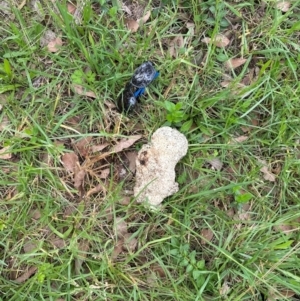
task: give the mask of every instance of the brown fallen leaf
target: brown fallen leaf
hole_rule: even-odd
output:
[[[75,93],[80,94],[78,95],[86,96],[92,98],[97,98],[96,94],[92,91],[88,91],[87,89],[82,86],[78,84],[73,84],[72,86]]]
[[[108,168],[101,170],[101,172],[99,176],[99,178],[103,179],[107,179],[107,177],[108,177],[110,173],[110,169]]]
[[[232,140],[229,142],[230,144],[235,143],[240,143],[245,141],[248,140],[249,137],[244,135],[241,136],[230,139]]]
[[[49,240],[49,241],[52,245],[58,249],[62,249],[66,247],[66,243],[64,239],[63,241],[63,239],[58,237],[55,235],[53,235]]]
[[[35,241],[29,240],[23,245],[23,249],[25,253],[30,253],[34,250],[38,248],[38,243]]]
[[[221,34],[218,34],[214,39],[207,37],[203,38],[201,41],[207,44],[211,43],[220,48],[226,47],[230,42],[230,40],[225,36]]]
[[[73,152],[72,152],[64,154],[61,158],[61,162],[62,160],[63,165],[68,172],[74,172],[76,167],[77,167],[77,162],[79,162],[78,156]]]
[[[7,146],[1,149],[0,150],[0,159],[7,160],[12,158],[12,154],[9,152],[10,148],[10,146]]]
[[[78,189],[81,187],[82,187],[86,173],[86,171],[84,170],[79,170],[79,171],[75,173],[74,182],[74,187]]]
[[[124,221],[125,220],[119,217],[117,217],[115,221],[115,232],[117,237],[119,238],[123,238],[127,232],[127,223]]]
[[[288,1],[278,1],[276,4],[276,8],[282,11],[282,12],[286,12],[290,9],[291,3]]]
[[[90,150],[90,143],[92,139],[92,138],[90,135],[89,137],[85,137],[76,142],[74,145],[76,148],[80,156],[85,157],[89,154]]]
[[[35,209],[31,209],[29,212],[29,216],[33,219],[36,220],[40,219],[42,215],[40,211],[37,209],[33,210]]]
[[[160,277],[163,278],[167,276],[164,270],[158,263],[153,263],[155,264],[151,264],[150,267],[151,270]]]
[[[275,182],[276,178],[274,174],[271,172],[270,171],[267,164],[265,160],[262,160],[258,159],[258,162],[264,166],[259,170],[263,173],[263,177],[266,181],[267,180],[271,182]]]
[[[72,15],[74,15],[76,10],[76,7],[73,3],[69,2],[67,4],[67,11]]]
[[[137,22],[141,25],[147,22],[151,15],[151,11],[149,11],[151,10],[147,11],[145,15],[141,18],[137,19]]]
[[[214,236],[214,235],[211,229],[207,228],[203,229],[201,232],[201,236],[202,236],[206,239],[201,239],[201,244],[205,245],[206,243],[207,245],[207,241],[211,241]]]
[[[227,60],[224,64],[226,69],[234,69],[244,64],[247,60],[248,59],[238,58],[234,58]]]
[[[291,290],[277,290],[279,291],[274,292],[276,291],[270,293],[267,300],[268,301],[283,300],[283,299],[285,300],[294,296],[295,294],[295,292]]]
[[[218,171],[222,169],[223,165],[223,164],[220,160],[219,158],[213,158],[206,161],[211,165],[212,169],[217,170],[218,170]]]
[[[178,54],[178,49],[184,47],[184,40],[182,36],[183,35],[178,35],[170,42],[169,51],[171,57],[176,57]]]
[[[27,271],[25,272],[20,276],[16,279],[15,278],[15,282],[19,283],[23,283],[24,282],[32,276],[37,271],[37,267],[32,267],[34,266],[30,267],[29,267]]]
[[[4,115],[0,123],[0,132],[2,131],[8,127],[10,123],[8,117],[5,115]]]
[[[124,240],[122,239],[118,239],[118,240],[115,245],[113,250],[111,256],[112,261],[114,261],[123,250],[123,248]]]
[[[126,25],[129,30],[133,33],[137,32],[137,31],[139,27],[139,23],[136,21],[132,19],[126,19],[125,22]]]
[[[126,156],[129,162],[129,170],[134,173],[136,168],[136,160],[138,153],[135,151],[131,151],[133,152],[128,152],[127,151]]]
[[[89,241],[87,240],[81,240],[78,244],[77,255],[75,259],[74,265],[75,267],[75,275],[79,275],[81,267],[87,256],[87,253],[89,249]]]
[[[138,241],[136,240],[138,239],[134,238],[132,233],[126,233],[124,236],[124,241],[123,250],[126,251],[130,252],[134,252],[137,246]]]
[[[92,146],[91,148],[93,153],[102,151],[104,149],[110,144],[107,143],[102,143],[104,144],[96,145],[92,145]]]
[[[284,232],[282,233],[288,234],[293,231],[293,227],[291,225],[282,224],[274,226],[274,229],[279,232]]]
[[[135,136],[131,136],[127,138],[123,138],[113,147],[112,152],[117,153],[117,152],[121,152],[124,149],[128,148],[133,145],[136,141],[142,138],[142,135],[137,135]]]
[[[59,51],[60,49],[60,45],[61,47],[63,43],[61,38],[59,37],[56,38],[48,43],[47,47],[50,52],[54,53]]]

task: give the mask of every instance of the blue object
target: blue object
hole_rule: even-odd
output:
[[[155,70],[153,63],[148,61],[138,67],[135,71],[129,83],[128,83],[118,99],[117,104],[119,110],[128,112],[135,106],[139,97],[144,94],[147,86],[155,79],[159,76],[159,72]]]

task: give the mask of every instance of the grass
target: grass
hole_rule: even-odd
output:
[[[289,11],[284,13],[271,1],[259,3],[255,1],[241,2],[162,1],[160,6],[153,0],[144,10],[152,9],[152,17],[133,34],[128,31],[122,18],[124,14],[114,1],[87,2],[82,14],[82,23],[76,26],[64,3],[41,2],[38,14],[27,4],[20,8],[10,2],[10,15],[4,15],[4,21],[0,26],[1,81],[0,146],[7,148],[10,158],[0,157],[0,170],[0,300],[262,300],[300,300],[300,262],[299,227],[300,222],[299,183],[300,170],[299,159],[300,86],[299,81],[299,1],[294,1]],[[122,179],[120,169],[129,167],[123,152],[87,165],[89,169],[82,190],[74,188],[74,180],[62,163],[62,155],[75,150],[76,142],[85,137],[92,137],[92,144],[113,146],[123,137],[139,134],[144,138],[129,149],[138,150],[158,127],[171,123],[187,136],[189,143],[188,153],[176,168],[180,191],[164,201],[162,209],[154,212],[123,197],[133,188],[134,176],[128,172]],[[105,104],[115,100],[136,67],[148,59],[154,61],[161,75],[149,88],[147,96],[133,115],[123,116]],[[136,239],[137,246],[113,255],[120,237],[115,227],[119,218],[127,223],[128,230]],[[62,37],[63,43],[59,51],[52,53],[40,45],[40,38],[48,28]],[[201,42],[202,37],[213,37],[220,33],[230,36],[230,44],[223,48]],[[223,62],[234,57],[246,57],[247,63],[233,70],[225,70]],[[73,92],[72,87],[76,80],[96,95],[95,100]],[[184,43],[172,58],[169,53],[170,40],[182,35]],[[105,189],[86,198],[81,194],[102,183]],[[94,175],[109,167],[110,175],[104,180]],[[222,87],[225,72],[233,78],[227,87]],[[223,168],[212,168],[212,159],[219,160]],[[181,103],[174,112],[166,102]],[[194,33],[188,30],[186,22],[194,22]],[[246,85],[238,86],[252,72],[252,77]],[[86,157],[79,155],[79,163],[84,164]],[[264,164],[268,174],[260,172]],[[275,181],[263,178],[271,174]]]

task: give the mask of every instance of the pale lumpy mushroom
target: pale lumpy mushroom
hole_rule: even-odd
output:
[[[172,195],[178,191],[178,183],[175,182],[175,166],[182,157],[186,155],[188,148],[188,142],[185,136],[175,129],[168,127],[162,127],[155,131],[149,144],[143,146],[139,152],[136,161],[136,181],[134,189],[134,195],[138,202],[145,202],[154,207],[158,206],[165,198]]]

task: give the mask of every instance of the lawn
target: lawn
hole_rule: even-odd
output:
[[[51,301],[96,300],[176,300],[180,301],[209,300],[300,300],[300,82],[300,1],[263,1],[137,0],[53,1],[39,0],[27,1],[5,0],[0,3],[0,301],[43,300]],[[186,136],[189,144],[187,155],[176,165],[176,180],[179,184],[179,191],[165,200],[156,211],[136,202],[132,192],[135,182],[135,159],[142,146],[150,141],[153,133],[162,126],[171,126]],[[116,102],[137,67],[151,60],[160,74],[149,86],[132,111],[127,113],[117,111]]]

